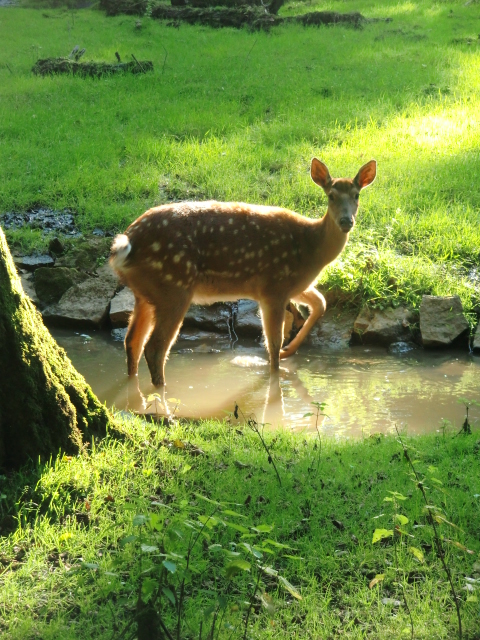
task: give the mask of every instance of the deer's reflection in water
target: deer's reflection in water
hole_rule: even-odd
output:
[[[220,397],[217,389],[210,397],[209,403],[205,393],[201,409],[198,413],[190,403],[182,398],[172,398],[176,391],[165,387],[158,389],[148,384],[140,385],[138,377],[128,378],[118,395],[119,399],[123,396],[124,400],[123,404],[127,410],[140,414],[154,415],[158,418],[166,417],[169,421],[176,417],[188,419],[207,418],[222,418],[235,413],[235,406],[238,406],[238,421],[243,422],[254,416],[258,423],[275,427],[281,425],[289,428],[286,406],[286,397],[294,397],[302,402],[302,406],[310,406],[315,399],[308,392],[298,375],[294,367],[281,367],[278,373],[270,374],[268,362],[256,356],[243,356],[232,359],[231,366],[234,371],[238,366],[245,369],[254,368],[259,370],[254,382],[246,392],[244,388],[237,393],[234,389],[228,390]],[[238,375],[234,378],[239,379]]]

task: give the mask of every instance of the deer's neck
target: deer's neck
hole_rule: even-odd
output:
[[[315,249],[314,249],[316,261],[319,268],[319,272],[327,265],[337,258],[344,248],[347,243],[349,234],[341,231],[328,212],[315,224]]]

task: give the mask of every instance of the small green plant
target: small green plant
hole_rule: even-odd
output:
[[[424,512],[433,534],[435,551],[437,556],[440,560],[443,568],[448,580],[453,601],[456,609],[458,629],[458,637],[462,639],[462,624],[459,599],[457,595],[451,570],[446,561],[446,553],[444,543],[450,544],[468,553],[474,553],[459,542],[441,536],[439,530],[439,526],[446,525],[459,529],[456,525],[446,519],[443,509],[429,501],[427,495],[427,478],[439,490],[443,492],[442,483],[435,475],[437,468],[431,465],[427,469],[428,476],[419,472],[415,466],[415,462],[410,455],[409,449],[402,439],[397,429],[398,440],[403,450],[404,455],[411,469],[411,477],[422,496],[425,505]],[[420,560],[423,556],[418,548],[412,546],[412,553]]]
[[[267,454],[268,463],[272,465],[275,471],[279,485],[282,486],[282,481],[273,457],[271,451],[266,443],[264,436],[259,424],[254,416],[250,416],[247,420],[241,411],[238,405],[235,403],[233,415],[237,420],[239,416],[239,411],[242,416],[245,423],[258,437],[264,449]],[[261,424],[262,428],[266,425],[262,425]]]
[[[198,590],[197,582],[205,572],[214,572],[217,589],[211,590],[199,628],[199,639],[203,629],[207,628],[206,638],[214,638],[218,626],[236,631],[243,626],[243,638],[247,637],[250,616],[253,608],[260,602],[272,619],[275,611],[274,598],[266,591],[265,578],[288,591],[297,600],[303,599],[297,589],[273,566],[278,555],[292,558],[292,547],[270,538],[274,526],[269,524],[249,525],[246,516],[232,509],[232,504],[212,500],[195,492],[195,502],[182,500],[178,505],[152,501],[152,512],[135,515],[132,520],[132,533],[120,540],[120,553],[102,577],[111,579],[109,592],[103,591],[105,597],[125,599],[131,602],[134,615],[122,631],[119,637],[148,640],[153,626],[160,626],[167,638],[179,640],[184,637],[184,629],[188,622],[185,609],[187,596]],[[130,566],[128,577],[124,582],[115,571],[118,566]],[[95,563],[83,563],[84,569],[98,571],[100,567]],[[242,610],[245,614],[242,622]]]
[[[465,407],[466,413],[464,421],[462,426],[459,432],[459,434],[467,435],[471,435],[472,431],[471,429],[471,425],[469,421],[469,411],[470,407],[474,406],[476,407],[480,407],[480,403],[474,400],[470,400],[465,398],[460,398],[456,401],[460,404],[463,404]]]
[[[315,413],[311,412],[307,412],[303,417],[310,417],[315,415],[315,427],[318,437],[318,446],[316,442],[313,449],[318,449],[317,464],[316,471],[318,472],[321,457],[322,447],[322,441],[318,423],[320,416],[325,417],[329,417],[323,412],[328,403],[315,401],[311,403],[315,408]]]

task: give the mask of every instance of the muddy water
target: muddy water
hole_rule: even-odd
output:
[[[416,350],[403,355],[391,355],[381,348],[354,347],[338,353],[305,348],[302,352],[283,362],[279,386],[270,387],[265,351],[258,343],[243,341],[232,348],[227,338],[213,338],[208,334],[183,335],[176,343],[167,364],[167,391],[148,407],[144,399],[154,392],[145,363],[142,358],[138,381],[141,394],[127,382],[123,344],[102,333],[81,334],[56,330],[54,336],[67,352],[76,368],[84,375],[99,398],[118,409],[131,409],[149,412],[172,413],[189,418],[225,417],[237,403],[246,417],[254,413],[258,421],[300,430],[315,430],[315,416],[304,416],[313,410],[312,401],[325,402],[326,417],[320,418],[318,425],[323,433],[358,437],[363,433],[394,431],[395,424],[411,433],[421,433],[441,429],[442,421],[447,420],[459,429],[464,419],[464,407],[456,401],[461,398],[480,400],[480,359],[463,352],[450,351],[433,353]],[[480,418],[480,409],[471,408],[472,423]]]

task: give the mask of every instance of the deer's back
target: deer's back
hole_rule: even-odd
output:
[[[149,210],[134,222],[125,232],[131,244],[131,250],[122,273],[125,280],[135,279],[134,289],[139,289],[139,282],[153,279],[157,286],[162,283],[194,289],[196,300],[205,302],[222,299],[235,299],[240,296],[259,298],[263,290],[270,287],[290,288],[286,284],[292,285],[298,271],[299,290],[305,287],[305,264],[300,274],[312,242],[312,221],[286,209],[240,203],[198,202],[166,205]],[[143,275],[139,277],[139,266]]]

